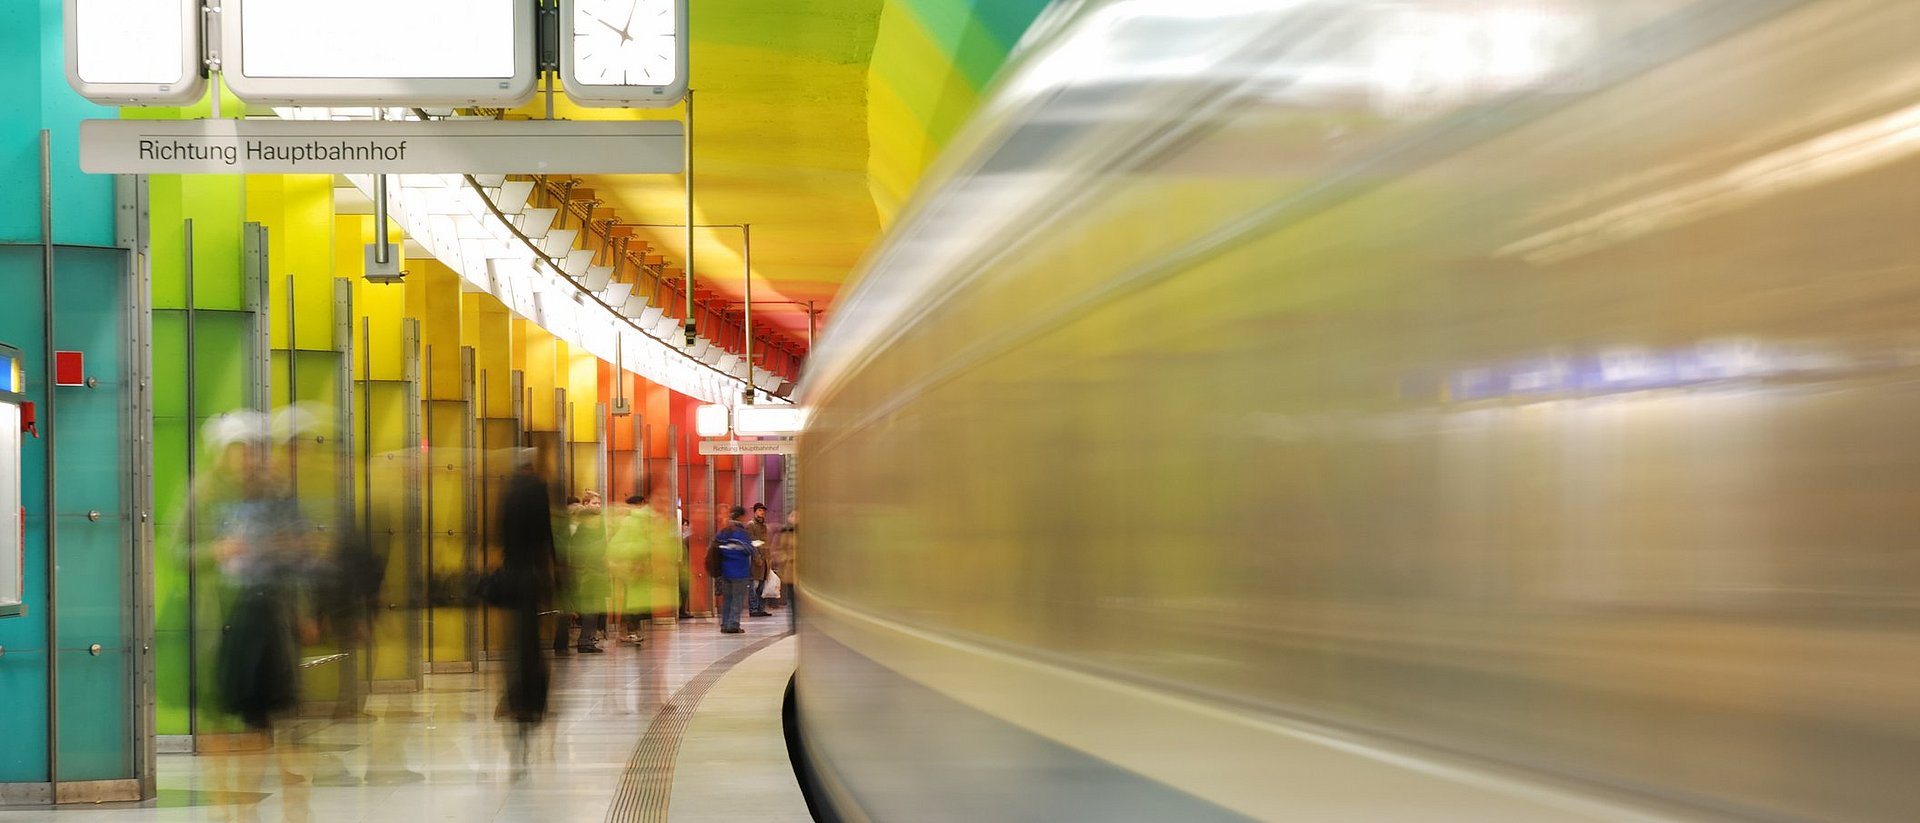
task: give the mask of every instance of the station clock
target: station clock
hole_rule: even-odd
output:
[[[686,0],[560,0],[560,56],[561,78],[567,97],[586,106],[663,107],[678,103],[687,88]]]

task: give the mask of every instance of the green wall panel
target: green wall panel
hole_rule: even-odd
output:
[[[195,347],[193,361],[194,377],[191,383],[197,417],[202,420],[225,412],[249,408],[252,402],[250,384],[250,360],[252,317],[243,313],[202,311],[196,314]]]

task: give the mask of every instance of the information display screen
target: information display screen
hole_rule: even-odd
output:
[[[199,0],[65,0],[63,22],[68,83],[85,98],[104,103],[176,103],[196,101],[204,94],[205,81],[201,71]]]
[[[21,407],[12,401],[0,399],[0,617],[16,616],[24,613],[23,592],[23,520],[21,508]]]
[[[533,3],[522,0],[304,0],[225,0],[221,14],[226,76],[235,94],[251,102],[364,105],[516,105],[530,98],[535,88]]]
[[[242,73],[255,78],[454,78],[507,79],[514,75],[515,0],[329,0],[325,4],[304,0],[247,0],[239,5],[245,50]]]

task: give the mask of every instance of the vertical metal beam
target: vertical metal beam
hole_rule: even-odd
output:
[[[41,217],[43,264],[42,280],[43,306],[43,410],[40,416],[44,445],[46,568],[47,712],[47,748],[49,780],[56,787],[59,782],[59,691],[57,509],[57,435],[55,427],[58,417],[56,407],[54,255],[50,129],[40,131]]]
[[[489,397],[489,371],[479,368],[477,376],[479,402],[477,435],[479,470],[483,483],[480,493],[471,498],[472,508],[478,510],[477,525],[470,543],[477,543],[480,548],[480,571],[484,572],[492,568],[490,548],[492,535],[491,508],[493,486],[491,470],[491,447],[486,403]],[[477,610],[482,656],[486,656],[491,649],[490,622],[484,609]]]
[[[402,322],[403,335],[405,432],[402,445],[405,498],[404,526],[407,540],[409,618],[414,624],[408,633],[410,674],[416,688],[420,686],[425,669],[424,663],[422,623],[426,621],[426,575],[422,520],[422,476],[419,444],[422,440],[422,411],[421,326],[418,318],[404,318]]]
[[[375,174],[372,181],[373,189],[372,197],[374,212],[373,218],[375,233],[375,263],[383,267],[389,263],[388,192],[386,174]]]
[[[685,144],[684,176],[686,225],[685,232],[686,258],[684,262],[685,321],[685,345],[689,350],[694,347],[697,335],[697,327],[694,302],[695,252],[694,159],[694,93],[690,87],[685,94]]]
[[[370,317],[362,316],[361,320],[360,341],[360,354],[362,359],[361,414],[359,425],[365,427],[366,431],[355,431],[361,440],[362,466],[362,524],[367,545],[374,546],[373,449],[373,440],[371,430],[372,416],[372,377],[371,362]]]
[[[354,497],[355,468],[353,464],[354,446],[357,436],[354,402],[356,391],[352,365],[354,352],[352,282],[345,278],[335,278],[333,306],[334,313],[333,346],[339,357],[335,403],[335,516],[336,540],[348,540],[347,531],[359,526]],[[362,684],[371,677],[370,655],[366,653],[372,640],[369,635],[355,641],[351,656],[340,664],[352,667],[350,676]],[[353,616],[367,626],[372,626],[372,615],[364,612]]]
[[[127,494],[129,567],[127,623],[129,628],[128,675],[126,680],[132,700],[128,727],[134,730],[130,759],[141,799],[155,797],[157,788],[154,628],[153,419],[151,389],[151,330],[148,185],[145,175],[116,176],[117,245],[128,251],[128,279],[123,319],[128,336],[121,381],[128,394],[124,407],[134,446],[127,456],[130,470],[124,488]]]
[[[574,491],[572,466],[571,443],[568,435],[569,423],[567,389],[560,387],[555,388],[555,416],[557,439],[559,444],[556,462],[561,481],[560,486],[563,491],[563,498]]]
[[[186,489],[185,548],[187,592],[188,676],[188,735],[197,738],[199,685],[198,634],[198,573],[197,538],[198,504],[194,480],[197,471],[198,427],[196,398],[197,388],[197,315],[195,307],[194,224],[190,217],[183,221],[185,300],[185,334],[186,384],[184,393],[186,421]]]
[[[354,385],[352,378],[352,358],[354,347],[352,328],[352,283],[344,278],[335,278],[333,308],[334,312],[333,347],[338,352],[340,365],[335,394],[336,434],[336,519],[338,527],[345,528],[352,522],[354,511],[352,490],[354,475],[352,461],[355,417],[353,413]]]
[[[267,303],[268,287],[269,235],[266,227],[256,222],[247,222],[243,228],[243,261],[245,308],[253,317],[254,327],[251,344],[253,410],[266,414],[271,412],[270,379],[270,326]]]
[[[511,412],[514,428],[516,446],[523,447],[527,445],[525,425],[525,416],[528,412],[526,393],[524,387],[524,371],[516,369],[510,371]]]
[[[689,516],[682,508],[684,504],[681,491],[684,487],[680,480],[678,454],[678,429],[669,421],[666,432],[668,443],[666,480],[670,519],[675,514],[685,517]],[[676,580],[690,580],[690,548],[686,539],[681,539],[682,548],[677,553]],[[690,583],[685,593],[685,599],[679,604],[678,611],[682,616],[691,614],[691,602],[694,588]],[[681,524],[676,522],[671,525],[677,538],[681,533]]]
[[[461,382],[464,409],[462,453],[462,468],[465,482],[464,531],[462,569],[468,576],[484,571],[484,564],[477,565],[475,547],[478,531],[479,487],[477,482],[475,454],[479,438],[477,433],[476,386],[476,349],[470,346],[461,346],[460,350],[461,366]],[[480,627],[486,620],[486,613],[483,609],[471,612],[466,624],[466,638],[467,658],[476,668],[483,655]]]
[[[424,497],[420,510],[422,557],[422,594],[420,613],[424,623],[426,671],[431,672],[436,661],[434,594],[433,570],[436,565],[434,509],[436,496],[433,463],[422,457],[423,472],[411,480],[423,486],[418,493]],[[437,397],[432,389],[434,345],[424,345],[424,367],[419,394],[423,417],[422,436],[410,439],[407,445],[410,454],[424,453],[429,458],[435,456],[431,449],[436,446],[431,441],[435,431]],[[425,448],[415,447],[418,442]]]
[[[296,329],[297,309],[295,299],[295,277],[289,273],[285,278],[287,294],[286,299],[288,333],[287,362],[288,408],[292,409],[299,404],[297,373],[297,361],[298,347]],[[290,436],[288,443],[288,479],[295,499],[299,499],[299,483],[298,458],[301,436]]]
[[[742,303],[743,311],[743,359],[747,367],[746,376],[746,389],[743,396],[743,401],[748,404],[752,404],[754,399],[753,346],[751,271],[751,245],[750,224],[743,223],[741,227],[743,235],[743,282],[744,298]]]

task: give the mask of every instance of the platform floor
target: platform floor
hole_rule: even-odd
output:
[[[232,820],[374,823],[606,821],[620,823],[674,819],[715,819],[700,808],[732,793],[689,778],[727,767],[728,757],[743,761],[726,771],[735,788],[763,799],[754,808],[800,803],[797,789],[782,784],[777,691],[791,668],[793,650],[785,614],[743,622],[747,634],[721,635],[713,620],[688,620],[652,629],[643,647],[607,643],[605,655],[569,655],[555,660],[554,716],[535,734],[528,771],[516,777],[510,759],[511,724],[493,720],[500,689],[495,673],[427,675],[423,692],[371,696],[367,708],[372,718],[359,721],[303,720],[284,733],[300,743],[287,763],[306,779],[282,783],[277,752],[222,756],[171,754],[158,757],[158,798],[144,803],[0,809],[0,823],[191,823]],[[219,789],[235,778],[247,782],[236,806],[221,805]],[[806,820],[803,806],[770,815],[761,819]],[[751,659],[738,677],[726,677],[736,664]],[[674,768],[684,749],[690,757],[685,768]],[[700,706],[709,690],[717,695],[711,705]]]

